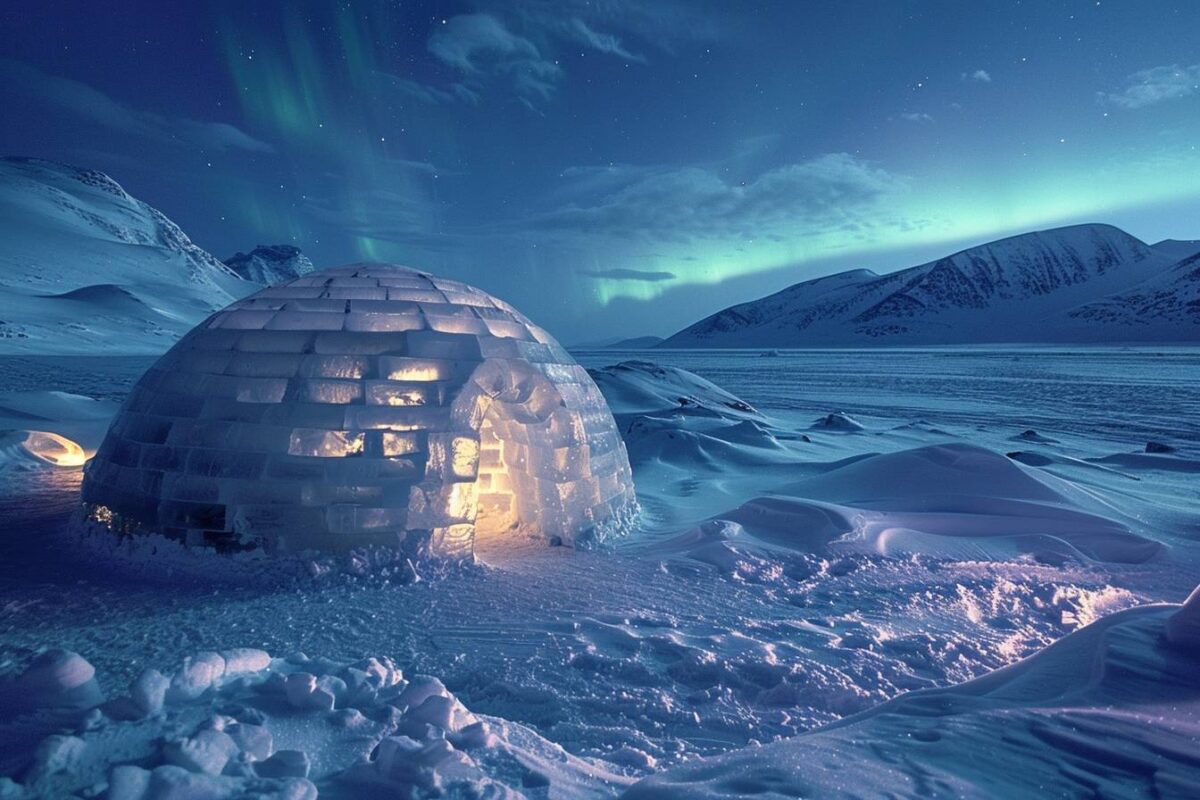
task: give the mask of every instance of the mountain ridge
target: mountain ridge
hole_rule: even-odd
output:
[[[1072,310],[1120,295],[1171,270],[1173,258],[1109,224],[1087,223],[1019,234],[967,248],[932,261],[879,276],[868,270],[852,270],[796,283],[768,296],[728,307],[669,336],[659,347],[773,347],[831,345],[1118,341],[1123,334],[1139,340],[1166,335],[1166,341],[1192,340],[1200,333],[1176,320],[1164,320],[1164,326],[1122,324],[1115,331],[1099,316],[1071,316]]]
[[[284,244],[268,245],[259,244],[248,253],[239,252],[224,260],[224,264],[244,279],[264,286],[268,286],[299,277],[313,271],[315,267],[309,258],[296,246]]]

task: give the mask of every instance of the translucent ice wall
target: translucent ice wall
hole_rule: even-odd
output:
[[[82,495],[89,518],[119,534],[159,533],[185,543],[227,550],[263,548],[270,552],[339,551],[373,543],[452,559],[471,555],[480,501],[508,506],[507,524],[569,544],[622,526],[635,504],[626,452],[607,405],[589,376],[548,334],[503,302],[467,285],[393,265],[363,264],[312,273],[238,301],[193,330],[151,368],[132,391],[86,474]]]

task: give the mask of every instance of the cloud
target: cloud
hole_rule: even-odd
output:
[[[531,41],[510,31],[500,19],[486,12],[453,16],[435,29],[427,43],[428,51],[438,59],[473,80],[481,81],[493,75],[506,76],[519,96],[530,106],[534,100],[549,100],[562,71],[554,62],[544,58],[536,45]]]
[[[628,37],[658,51],[671,53],[680,42],[714,39],[719,26],[708,14],[687,4],[665,0],[651,5],[631,0],[506,0],[494,2],[480,0],[481,11],[454,16],[435,26],[427,42],[427,49],[437,60],[461,73],[463,81],[453,90],[469,103],[468,94],[479,95],[488,79],[504,78],[522,101],[531,108],[550,99],[565,74],[555,57],[556,51],[581,46],[627,62],[648,63],[646,56],[625,44]],[[413,94],[426,102],[445,102],[443,90],[425,93],[414,89]]]
[[[429,105],[435,105],[454,102],[456,98],[454,94],[429,85],[383,72],[376,73],[384,78],[401,93],[410,98]]]
[[[627,280],[651,282],[658,282],[674,280],[677,276],[673,273],[668,271],[646,271],[630,269],[619,268],[603,270],[577,270],[578,274],[588,277],[605,280]]]
[[[1166,101],[1185,97],[1200,92],[1200,63],[1189,66],[1174,65],[1154,67],[1136,72],[1127,77],[1125,87],[1116,93],[1099,93],[1100,100],[1125,109],[1137,109]]]
[[[692,0],[657,0],[651,3],[643,0],[494,0],[488,5],[517,15],[529,29],[541,31],[558,38],[576,41],[620,58],[628,58],[633,54],[611,30],[642,43],[647,47],[671,54],[683,43],[716,40],[733,29],[738,15],[722,15],[713,5]],[[596,33],[594,39],[579,29],[581,24],[587,29]]]
[[[608,237],[622,241],[675,242],[720,239],[757,239],[779,233],[791,237],[832,231],[849,225],[870,226],[875,203],[905,188],[902,179],[845,153],[834,153],[768,170],[749,180],[730,180],[722,169],[701,167],[648,167],[578,168],[564,173],[564,177],[578,176],[593,191],[522,223],[533,229],[576,237]]]
[[[971,81],[987,83],[992,82],[992,77],[989,72],[983,69],[977,69],[971,72],[962,74],[962,79],[965,81]]]
[[[0,87],[8,91],[15,91],[29,101],[66,112],[103,127],[164,142],[185,143],[205,149],[220,150],[239,150],[262,153],[274,151],[270,145],[254,138],[232,125],[220,122],[206,122],[177,117],[170,117],[149,111],[134,109],[81,82],[47,74],[30,65],[14,60],[0,59]]]
[[[934,118],[929,114],[921,112],[902,112],[899,116],[901,119],[912,122],[933,122]]]
[[[627,60],[646,63],[645,57],[630,52],[624,48],[619,38],[614,35],[595,31],[584,20],[574,17],[569,23],[570,29],[575,35],[579,41],[602,53],[616,56]]]

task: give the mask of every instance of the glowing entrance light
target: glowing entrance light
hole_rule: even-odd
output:
[[[520,540],[575,545],[618,534],[628,529],[637,508],[630,467],[615,421],[595,383],[550,336],[508,305],[476,289],[395,265],[359,264],[313,273],[232,304],[188,335],[148,371],[131,393],[83,478],[84,519],[117,535],[161,534],[184,544],[231,550],[258,548],[272,555],[388,549],[403,557],[470,561],[481,538],[491,554]]]
[[[65,437],[51,432],[35,431],[29,431],[21,445],[26,452],[40,460],[58,467],[70,468],[84,465],[87,460],[87,454],[79,444]]]

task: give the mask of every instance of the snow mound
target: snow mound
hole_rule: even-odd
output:
[[[823,430],[849,433],[858,432],[866,430],[865,426],[852,417],[841,412],[833,412],[815,421],[811,427],[815,430]]]
[[[93,452],[100,441],[116,408],[116,403],[63,392],[50,391],[0,392],[0,474],[7,478],[0,482],[0,491],[6,492],[20,488],[6,479],[28,473],[55,468],[79,469]]]
[[[1189,596],[1181,609],[1171,616],[1166,625],[1166,635],[1168,640],[1177,647],[1192,651],[1195,655],[1200,655],[1200,585]]]
[[[631,782],[603,763],[576,758],[519,724],[471,713],[436,677],[407,676],[387,657],[372,657],[345,664],[299,654],[275,659],[262,650],[241,648],[195,654],[168,675],[148,667],[131,684],[127,693],[105,701],[91,665],[76,653],[48,650],[19,675],[0,682],[5,771],[21,779],[0,781],[0,796],[8,798],[58,797],[83,793],[121,800],[254,797],[305,800],[329,793],[339,796],[434,797],[512,797],[531,796],[608,797]],[[40,738],[45,713],[53,708],[58,732]]]
[[[749,404],[708,380],[680,368],[663,366],[646,361],[625,361],[613,366],[589,370],[592,378],[605,396],[614,415],[651,414],[668,411],[681,411],[685,413],[742,419],[762,417],[759,413]]]
[[[1181,611],[1172,606],[1142,606],[1108,616],[1066,637],[1025,660],[954,687],[916,691],[798,737],[686,764],[642,780],[623,796],[628,800],[724,800],[749,796],[845,798],[876,797],[1195,797],[1200,789],[1200,760],[1194,744],[1200,732],[1200,686],[1194,677],[1200,661],[1166,641],[1182,616],[1195,617],[1197,591]]]
[[[36,159],[0,158],[0,317],[0,353],[159,353],[205,316],[255,288],[197,245],[160,211],[126,193],[117,182],[102,173]]]
[[[776,488],[776,497],[758,498],[719,516],[741,524],[751,535],[769,544],[807,552],[831,544],[843,550],[864,550],[883,555],[913,553],[950,558],[1006,559],[1029,555],[1054,564],[1068,558],[1128,563],[1141,563],[1161,553],[1163,545],[1132,532],[1124,523],[1101,514],[1085,491],[1047,473],[1026,469],[1001,455],[981,447],[958,443],[929,446],[887,454],[858,457],[836,465],[824,473]]]

